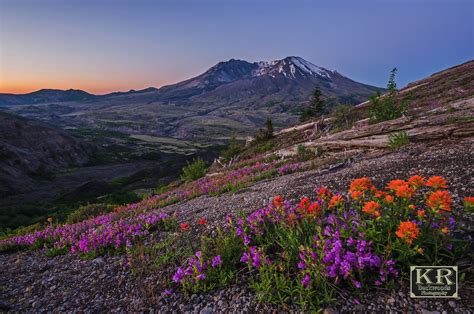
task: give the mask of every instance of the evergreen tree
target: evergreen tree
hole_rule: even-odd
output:
[[[402,99],[397,99],[397,87],[396,80],[397,68],[393,68],[390,73],[389,79],[387,85],[388,93],[382,97],[380,91],[377,91],[375,95],[371,97],[370,102],[371,100],[370,114],[371,112],[370,121],[373,123],[381,122],[383,121],[395,119],[402,116],[408,108],[408,103],[409,97]]]
[[[266,125],[266,138],[268,139],[272,138],[274,134],[273,135],[274,131],[272,121],[270,118],[267,118],[265,125]]]
[[[322,94],[319,88],[320,87],[316,87],[311,98],[307,107],[303,109],[300,115],[300,121],[303,122],[307,120],[312,117],[319,117],[326,113],[327,111],[327,107],[325,102],[322,98]]]
[[[319,88],[320,87],[316,87],[311,98],[310,105],[311,109],[314,114],[313,116],[319,117],[326,113],[326,106],[324,101],[322,98],[322,94]]]
[[[397,91],[397,85],[395,80],[398,69],[396,67],[391,70],[388,83],[387,84],[387,88],[389,92],[390,95],[394,95]]]

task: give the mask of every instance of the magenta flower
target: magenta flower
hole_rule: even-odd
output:
[[[211,266],[214,268],[220,266],[222,264],[222,260],[220,255],[217,255],[212,258]]]

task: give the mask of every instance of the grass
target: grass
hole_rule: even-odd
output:
[[[470,116],[451,116],[447,118],[447,123],[450,124],[458,124],[474,122],[474,117]]]
[[[388,138],[390,148],[395,150],[400,148],[410,143],[409,138],[409,137],[407,133],[408,132],[402,131],[401,132],[390,134]]]

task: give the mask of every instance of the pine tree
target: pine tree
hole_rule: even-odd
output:
[[[388,93],[382,97],[380,91],[377,91],[375,95],[370,98],[371,104],[370,111],[371,115],[370,119],[372,123],[382,122],[383,121],[395,119],[402,116],[408,108],[408,103],[409,97],[404,99],[397,99],[397,87],[396,80],[397,68],[393,68],[390,73],[389,78],[387,85]]]
[[[311,118],[312,117],[317,117],[321,116],[327,112],[327,107],[325,102],[322,98],[322,94],[319,88],[320,87],[316,87],[311,98],[307,107],[303,109],[300,115],[300,121],[303,122]]]
[[[268,139],[272,138],[274,134],[273,135],[274,131],[272,121],[270,118],[267,118],[266,121],[265,126],[266,124],[266,138]]]
[[[390,95],[394,95],[397,91],[397,85],[395,80],[398,69],[396,67],[391,70],[388,83],[387,84],[387,88],[389,92]]]
[[[322,94],[319,88],[320,87],[316,87],[313,93],[310,103],[310,107],[314,114],[313,115],[317,117],[318,117],[326,113],[326,106],[324,101],[322,98]]]

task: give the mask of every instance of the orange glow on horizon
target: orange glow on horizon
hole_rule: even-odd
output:
[[[173,84],[188,78],[188,75],[175,73],[174,75],[168,76],[164,79],[160,78],[155,79],[146,73],[139,75],[120,73],[115,76],[109,75],[105,76],[99,75],[88,75],[74,74],[63,72],[49,76],[45,73],[25,73],[0,71],[0,93],[5,93],[22,94],[29,93],[43,89],[58,89],[63,90],[74,89],[86,91],[86,92],[99,95],[114,92],[125,92],[132,89],[137,90],[153,87],[158,88],[165,85]]]
[[[95,84],[65,83],[61,84],[55,83],[41,83],[19,84],[10,84],[0,81],[0,93],[23,94],[34,92],[43,89],[57,89],[64,90],[73,89],[82,90],[94,94],[105,94],[113,92],[124,92],[132,89],[137,90],[144,89],[150,87],[154,87],[158,88],[162,86],[175,83],[174,82],[164,81],[159,81],[151,83],[135,82],[116,84],[104,85]]]

